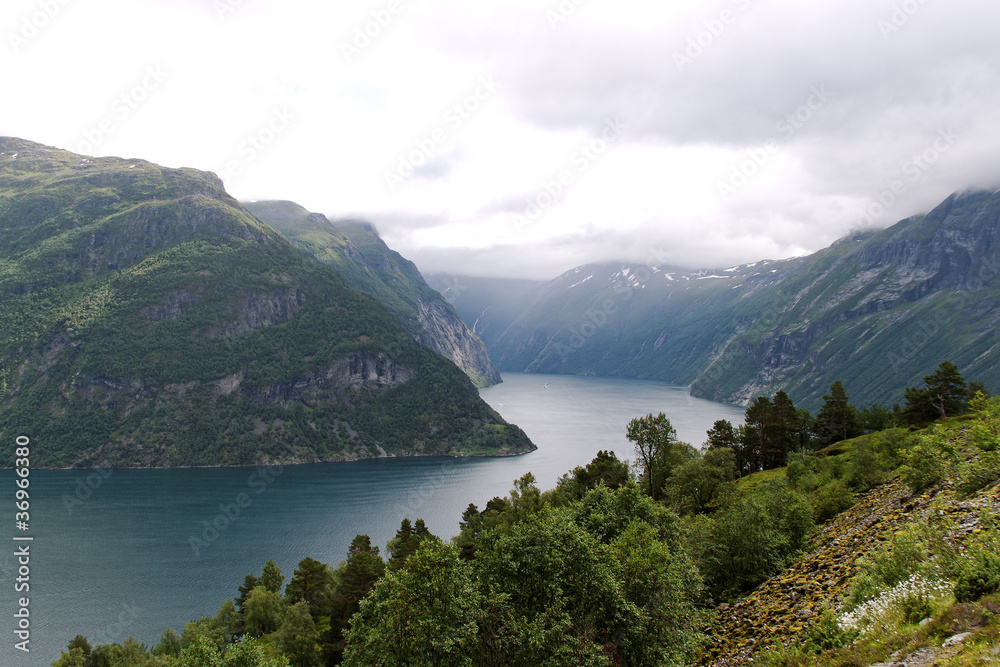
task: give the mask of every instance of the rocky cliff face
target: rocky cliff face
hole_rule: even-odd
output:
[[[430,301],[420,297],[417,302],[418,318],[423,335],[417,334],[417,341],[450,359],[469,374],[474,384],[481,388],[502,382],[500,374],[490,361],[485,345],[473,334],[452,308],[436,299]]]
[[[501,382],[500,374],[491,362],[485,346],[441,295],[429,287],[413,264],[388,247],[379,236],[374,226],[368,222],[347,220],[330,222],[324,215],[310,212],[293,202],[281,201],[265,201],[245,204],[259,219],[279,230],[296,245],[336,269],[351,286],[380,300],[420,344],[451,360],[469,376],[479,388]]]

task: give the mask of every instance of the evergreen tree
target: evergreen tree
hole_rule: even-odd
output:
[[[848,396],[842,382],[838,380],[831,385],[829,394],[823,396],[824,403],[816,419],[816,428],[819,446],[824,446],[861,435],[862,431],[856,410],[849,402]]]
[[[747,408],[745,414],[745,423],[739,429],[741,458],[744,465],[743,471],[748,475],[764,469],[764,463],[768,454],[772,415],[772,403],[766,396],[758,396]]]
[[[728,420],[717,420],[711,429],[707,431],[707,449],[718,449],[722,448],[737,449],[739,445],[739,439],[738,432]]]
[[[300,562],[285,590],[285,595],[288,601],[293,604],[304,600],[309,606],[310,613],[314,618],[326,613],[329,602],[330,590],[333,584],[333,575],[329,566],[314,559],[307,557]]]
[[[284,577],[277,565],[273,560],[268,560],[265,564],[259,584],[272,593],[280,593]]]
[[[324,659],[329,664],[340,664],[344,647],[344,637],[350,626],[350,620],[359,609],[361,601],[365,599],[385,572],[386,567],[381,557],[377,546],[373,547],[368,535],[357,535],[348,549],[348,558],[336,569],[335,578],[337,584],[332,598],[329,629],[321,635],[320,642],[322,646]]]
[[[242,584],[238,588],[239,595],[233,600],[239,617],[239,624],[236,634],[242,634],[244,630],[243,627],[243,619],[245,616],[245,606],[246,600],[251,590],[261,584],[254,574],[247,574]]]

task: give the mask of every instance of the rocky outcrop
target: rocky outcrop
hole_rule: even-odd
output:
[[[450,306],[437,300],[428,300],[421,298],[417,303],[420,328],[424,333],[416,335],[419,342],[451,360],[468,374],[477,386],[482,387],[493,385],[502,381],[498,370],[494,367],[482,342],[470,330]]]
[[[846,598],[851,577],[858,571],[858,561],[905,526],[933,514],[939,518],[945,518],[956,527],[947,537],[955,542],[978,530],[980,512],[1000,512],[1000,485],[995,484],[967,499],[959,499],[947,481],[914,496],[899,480],[893,480],[858,497],[855,505],[828,522],[812,539],[807,552],[783,573],[767,581],[746,597],[734,603],[719,605],[710,634],[712,640],[702,657],[700,664],[715,667],[753,665],[757,653],[768,647],[786,646],[795,641],[800,641],[824,611],[839,609]]]

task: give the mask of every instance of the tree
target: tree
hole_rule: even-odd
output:
[[[272,593],[280,593],[284,577],[274,560],[268,560],[265,564],[259,584]]]
[[[744,465],[743,472],[750,474],[763,470],[769,447],[769,438],[773,416],[772,404],[769,398],[765,396],[760,396],[748,405],[745,413],[744,424],[739,429],[741,458]]]
[[[238,610],[241,615],[244,613],[244,607],[247,597],[252,589],[261,584],[253,574],[246,574],[244,581],[238,588],[240,594],[234,601]]]
[[[627,426],[626,437],[634,445],[650,497],[656,499],[660,489],[674,467],[694,457],[695,451],[689,444],[678,441],[676,431],[662,412],[654,417],[651,413],[644,417],[632,419]]]
[[[799,444],[798,429],[799,425],[796,409],[792,401],[784,391],[778,390],[772,399],[770,420],[766,427],[767,431],[767,443],[762,462],[765,469],[771,469],[784,466],[787,460],[788,453],[796,450]]]
[[[387,552],[389,556],[388,566],[390,570],[397,570],[402,568],[409,557],[414,554],[422,542],[428,540],[438,540],[439,538],[430,533],[422,519],[418,519],[414,526],[408,518],[404,518],[395,536],[387,545]]]
[[[161,655],[174,657],[178,657],[181,653],[183,647],[180,635],[172,628],[168,628],[163,631],[160,639],[151,652],[155,655]]]
[[[303,600],[289,607],[285,613],[283,622],[278,632],[277,640],[281,650],[293,667],[320,667],[321,663],[320,649],[317,642],[318,636],[315,623],[309,611],[309,604]]]
[[[694,459],[675,468],[664,487],[664,497],[668,499],[677,512],[681,514],[707,513],[720,495],[735,487],[734,481],[737,475],[735,450],[729,448],[707,449],[701,457]]]
[[[461,559],[455,546],[435,540],[425,540],[402,569],[388,573],[375,587],[371,595],[364,600],[348,634],[343,664],[348,667],[355,666],[381,665],[388,667],[407,665],[476,665],[473,655],[476,644],[482,597],[475,584],[469,563]]]
[[[341,661],[344,647],[344,637],[350,627],[351,618],[359,610],[361,601],[365,599],[385,572],[386,567],[381,557],[377,546],[373,547],[368,535],[357,535],[349,547],[347,560],[341,563],[335,573],[336,585],[331,601],[330,628],[320,636],[324,658],[328,664],[337,664]]]
[[[289,602],[293,604],[304,600],[309,606],[310,614],[316,617],[324,614],[328,608],[330,590],[333,584],[333,575],[329,566],[314,559],[307,557],[300,562],[285,590],[285,595]]]
[[[954,364],[948,361],[944,361],[939,366],[936,372],[932,375],[924,377],[933,407],[938,410],[940,419],[946,419],[949,414],[954,415],[959,414],[968,408],[968,394],[966,382]]]
[[[731,422],[727,420],[717,420],[711,429],[707,431],[707,437],[706,444],[708,450],[726,448],[736,450],[739,444],[739,440],[738,433]]]
[[[247,634],[253,637],[258,638],[274,631],[279,627],[283,608],[283,601],[280,593],[269,590],[262,586],[258,586],[251,591],[247,599],[244,621]]]
[[[902,420],[911,425],[920,425],[959,414],[967,410],[970,397],[970,388],[954,364],[944,360],[935,373],[924,377],[925,386],[921,388],[906,387],[905,392],[906,405],[902,413]],[[978,383],[973,383],[973,388],[977,389],[982,386]]]
[[[819,412],[816,419],[816,428],[819,444],[823,446],[862,435],[862,431],[856,410],[849,402],[848,396],[842,382],[838,380],[831,385],[829,394],[823,396],[824,403]]]

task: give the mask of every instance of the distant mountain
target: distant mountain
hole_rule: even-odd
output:
[[[520,429],[506,423],[482,401],[468,377],[451,362],[419,345],[380,302],[351,288],[336,271],[307,255],[225,193],[217,176],[189,169],[168,169],[140,160],[89,158],[22,140],[0,137],[0,438],[30,437],[33,466],[140,466],[249,464],[357,459],[384,455],[518,454],[535,448]]]
[[[396,318],[421,344],[450,359],[466,372],[479,388],[501,382],[500,374],[490,361],[486,348],[439,293],[428,286],[414,264],[389,248],[379,236],[374,226],[367,222],[350,220],[331,221],[321,214],[310,212],[297,204],[287,201],[264,201],[243,204],[259,219],[282,232],[292,243],[335,269],[355,289],[373,296],[385,305]]]
[[[915,386],[943,360],[952,360],[969,379],[981,380],[994,391],[1000,389],[1000,343],[995,334],[1000,314],[1000,193],[969,192],[952,196],[930,213],[905,220],[887,229],[854,234],[811,256],[779,261],[764,261],[724,269],[693,271],[667,267],[620,264],[591,265],[575,268],[527,295],[516,317],[490,325],[500,333],[486,338],[494,363],[506,370],[654,378],[691,385],[693,395],[744,405],[758,395],[785,389],[797,403],[815,409],[832,382],[841,379],[856,404],[901,402],[903,386]]]
[[[535,291],[547,282],[540,280],[454,276],[440,274],[428,274],[426,278],[427,284],[440,293],[454,308],[475,334],[489,347],[503,332],[503,328],[518,316]]]

